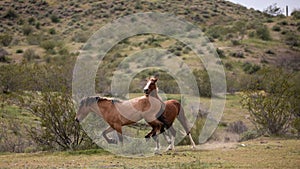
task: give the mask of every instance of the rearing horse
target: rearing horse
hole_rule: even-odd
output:
[[[184,113],[184,111],[180,103],[176,100],[168,100],[164,102],[163,102],[165,109],[164,107],[164,111],[158,118],[158,120],[162,122],[164,124],[160,131],[163,132],[165,128],[169,130],[172,136],[170,141],[164,133],[164,135],[170,145],[167,149],[174,149],[174,143],[176,134],[176,130],[174,129],[172,125],[175,119],[176,118],[177,118],[183,127],[190,140],[193,149],[194,147],[195,149],[195,144],[193,140],[190,132],[190,128],[188,126],[188,121]],[[158,79],[156,78],[150,78],[147,83],[144,89],[145,96],[150,96],[158,99],[162,102],[159,96],[158,96],[156,83]],[[152,137],[156,135],[157,128],[153,128],[152,131],[145,136],[147,138]]]

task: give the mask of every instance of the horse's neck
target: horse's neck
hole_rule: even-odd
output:
[[[90,106],[90,110],[94,113],[98,114],[98,115],[102,116],[102,115],[98,106],[98,103],[97,102],[95,103]]]
[[[155,90],[151,92],[150,95],[150,96],[155,98],[159,100],[163,105],[164,103],[161,98],[161,96],[160,98],[157,92],[157,90]]]

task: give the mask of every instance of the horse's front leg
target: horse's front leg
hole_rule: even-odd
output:
[[[122,130],[122,126],[120,125],[116,125],[118,126],[114,126],[116,131],[117,131],[117,133],[119,140],[121,146],[123,146],[123,139]]]
[[[154,149],[155,153],[156,154],[160,154],[160,145],[158,135],[154,136],[153,138],[156,143],[156,148]]]
[[[110,138],[106,135],[109,133],[113,131],[114,130],[110,125],[109,127],[105,129],[102,133],[102,134],[106,141],[110,144],[117,144],[117,140],[115,139]]]

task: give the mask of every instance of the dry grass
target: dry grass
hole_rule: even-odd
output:
[[[31,154],[4,154],[0,155],[0,168],[295,168],[299,167],[300,159],[300,140],[289,140],[274,138],[261,138],[256,140],[236,144],[234,143],[212,143],[198,146],[196,150],[192,150],[188,147],[177,147],[177,150],[146,158],[131,158],[121,157],[99,150],[95,150],[72,152],[57,152],[55,153],[43,152]]]

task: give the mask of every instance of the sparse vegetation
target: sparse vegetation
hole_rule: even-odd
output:
[[[244,108],[248,109],[251,116],[251,120],[258,130],[263,133],[265,132],[272,135],[277,134],[284,134],[290,126],[296,110],[297,104],[298,99],[299,100],[298,95],[295,91],[295,87],[292,81],[294,77],[289,73],[282,71],[284,70],[266,69],[261,70],[262,75],[254,81],[258,81],[258,85],[255,90],[250,90],[245,92],[243,98],[241,102]]]
[[[11,34],[7,33],[6,34],[0,35],[0,41],[3,46],[9,46],[11,43],[13,39],[13,36]]]
[[[30,61],[34,59],[39,59],[40,58],[36,53],[34,49],[29,49],[25,50],[25,51],[23,55],[24,58],[28,61]]]
[[[201,108],[210,104],[210,79],[202,63],[195,59],[194,52],[199,52],[201,57],[216,51],[221,59],[218,64],[224,63],[227,82],[227,99],[224,115],[215,135],[210,139],[211,143],[203,146],[220,144],[220,149],[207,150],[200,145],[200,150],[191,151],[183,146],[178,146],[177,151],[164,153],[160,156],[151,157],[141,164],[140,160],[117,157],[101,149],[91,150],[56,152],[52,153],[44,152],[33,154],[14,154],[2,153],[0,168],[95,168],[99,167],[108,168],[242,168],[298,168],[298,154],[299,141],[274,138],[267,138],[267,143],[261,138],[264,134],[294,137],[300,132],[299,107],[294,105],[299,102],[299,89],[291,90],[288,86],[299,87],[299,60],[300,18],[299,10],[292,11],[292,16],[283,17],[275,4],[264,13],[225,1],[198,0],[194,1],[126,1],[122,0],[107,2],[86,0],[80,1],[56,1],[16,0],[12,2],[5,0],[0,5],[0,63],[0,151],[21,152],[33,152],[43,150],[62,150],[95,148],[86,137],[78,125],[73,123],[74,110],[71,98],[72,72],[77,55],[92,34],[102,26],[126,15],[152,11],[172,14],[201,28],[213,45],[208,45],[206,39],[200,42],[201,50],[193,51],[185,44],[173,38],[155,34],[136,35],[120,42],[108,51],[99,68],[95,82],[96,92],[111,97],[111,79],[119,65],[125,58],[129,59],[134,54],[150,48],[164,49],[189,66],[194,73],[201,96]],[[176,80],[163,71],[149,70],[137,73],[128,88],[133,96],[141,96],[144,79],[158,72],[160,76],[159,89],[166,93],[167,99],[180,99],[180,89]],[[195,124],[191,132],[196,143],[208,112],[199,110]],[[282,73],[276,67],[267,74],[265,68],[285,66]],[[239,102],[240,94],[245,94],[244,109]],[[234,148],[225,149],[222,141],[232,144]],[[185,139],[179,144],[184,145],[189,144],[189,139]],[[131,64],[122,64],[122,68],[130,68]],[[163,64],[158,58],[153,61],[159,65]],[[298,78],[290,78],[289,73],[296,74]],[[24,99],[23,105],[19,103],[19,96]],[[85,143],[80,144],[80,138],[86,139]],[[235,139],[243,143],[232,143]],[[144,56],[143,60],[153,62]],[[180,71],[178,76],[186,74]],[[82,136],[74,135],[78,131]],[[224,157],[224,148],[228,154]],[[48,115],[54,115],[52,120]],[[135,22],[134,18],[128,22]]]

